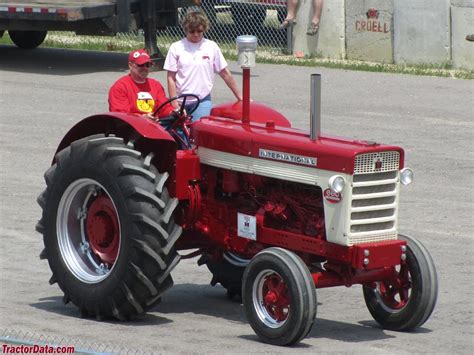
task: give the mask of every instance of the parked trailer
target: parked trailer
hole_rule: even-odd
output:
[[[12,41],[19,47],[25,49],[32,49],[42,44],[48,31],[72,31],[79,35],[94,35],[113,36],[120,32],[128,32],[136,30],[143,30],[145,39],[145,46],[153,58],[158,59],[163,58],[157,47],[156,33],[158,29],[177,24],[177,8],[193,2],[189,0],[94,0],[62,1],[58,0],[42,1],[27,1],[17,0],[13,2],[0,1],[0,38],[7,30]]]

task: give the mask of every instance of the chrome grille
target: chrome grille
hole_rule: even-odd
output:
[[[399,186],[399,178],[398,176],[400,152],[390,151],[387,152],[382,152],[363,154],[357,156],[352,185],[352,198],[350,212],[349,245],[366,243],[397,239],[398,192]],[[376,164],[377,161],[381,161],[381,164]]]
[[[377,152],[371,153],[361,154],[356,157],[355,163],[354,174],[375,173],[399,170],[399,161],[400,157],[399,152],[395,151],[386,151],[384,152]],[[379,169],[376,162],[380,161],[381,166]]]

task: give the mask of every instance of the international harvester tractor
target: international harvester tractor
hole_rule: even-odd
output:
[[[43,211],[36,228],[44,237],[44,249],[39,257],[48,260],[52,273],[50,284],[57,283],[64,293],[63,302],[76,304],[83,316],[124,320],[134,319],[159,303],[163,293],[173,285],[171,273],[181,258],[199,257],[198,265],[205,264],[213,275],[211,285],[220,283],[231,297],[241,297],[248,322],[262,341],[278,345],[296,344],[308,335],[315,319],[317,306],[316,288],[361,284],[365,302],[373,318],[385,329],[407,331],[421,326],[431,315],[437,299],[437,276],[432,257],[420,241],[398,232],[399,191],[401,187],[411,182],[414,173],[404,165],[403,148],[373,142],[331,137],[320,133],[320,75],[311,76],[311,121],[309,133],[291,127],[291,122],[275,110],[250,100],[250,68],[255,62],[256,37],[243,35],[238,39],[239,63],[243,69],[243,102],[215,106],[209,116],[191,124],[189,118],[192,110],[161,120],[152,120],[139,115],[112,112],[91,116],[77,123],[61,141],[51,167],[45,173],[46,189],[37,199]],[[194,95],[181,95],[182,108]]]

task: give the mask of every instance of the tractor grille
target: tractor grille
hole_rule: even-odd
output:
[[[399,168],[399,153],[392,151],[364,154],[362,154],[356,157],[352,188],[352,199],[350,213],[350,230],[349,245],[397,239],[398,192],[399,186],[398,172]]]
[[[354,174],[358,174],[380,172],[391,171],[398,170],[399,166],[399,158],[400,160],[399,152],[393,151],[388,151],[384,152],[380,152],[363,154],[357,156],[355,161],[355,165]],[[378,167],[377,163],[379,160],[381,163],[381,167]]]

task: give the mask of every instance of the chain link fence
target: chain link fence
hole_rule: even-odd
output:
[[[286,29],[280,30],[279,26],[286,16],[286,0],[202,0],[201,5],[178,9],[178,20],[180,24],[188,11],[201,11],[205,12],[210,22],[210,28],[204,36],[218,43],[223,52],[234,52],[236,45],[236,37],[240,35],[255,35],[258,39],[259,52],[265,52],[271,55],[288,54],[288,37]],[[185,34],[180,25],[169,27],[163,30],[158,31],[158,47],[162,50],[167,50],[172,43],[183,38]],[[142,36],[141,32],[133,32],[119,35],[128,39]]]

